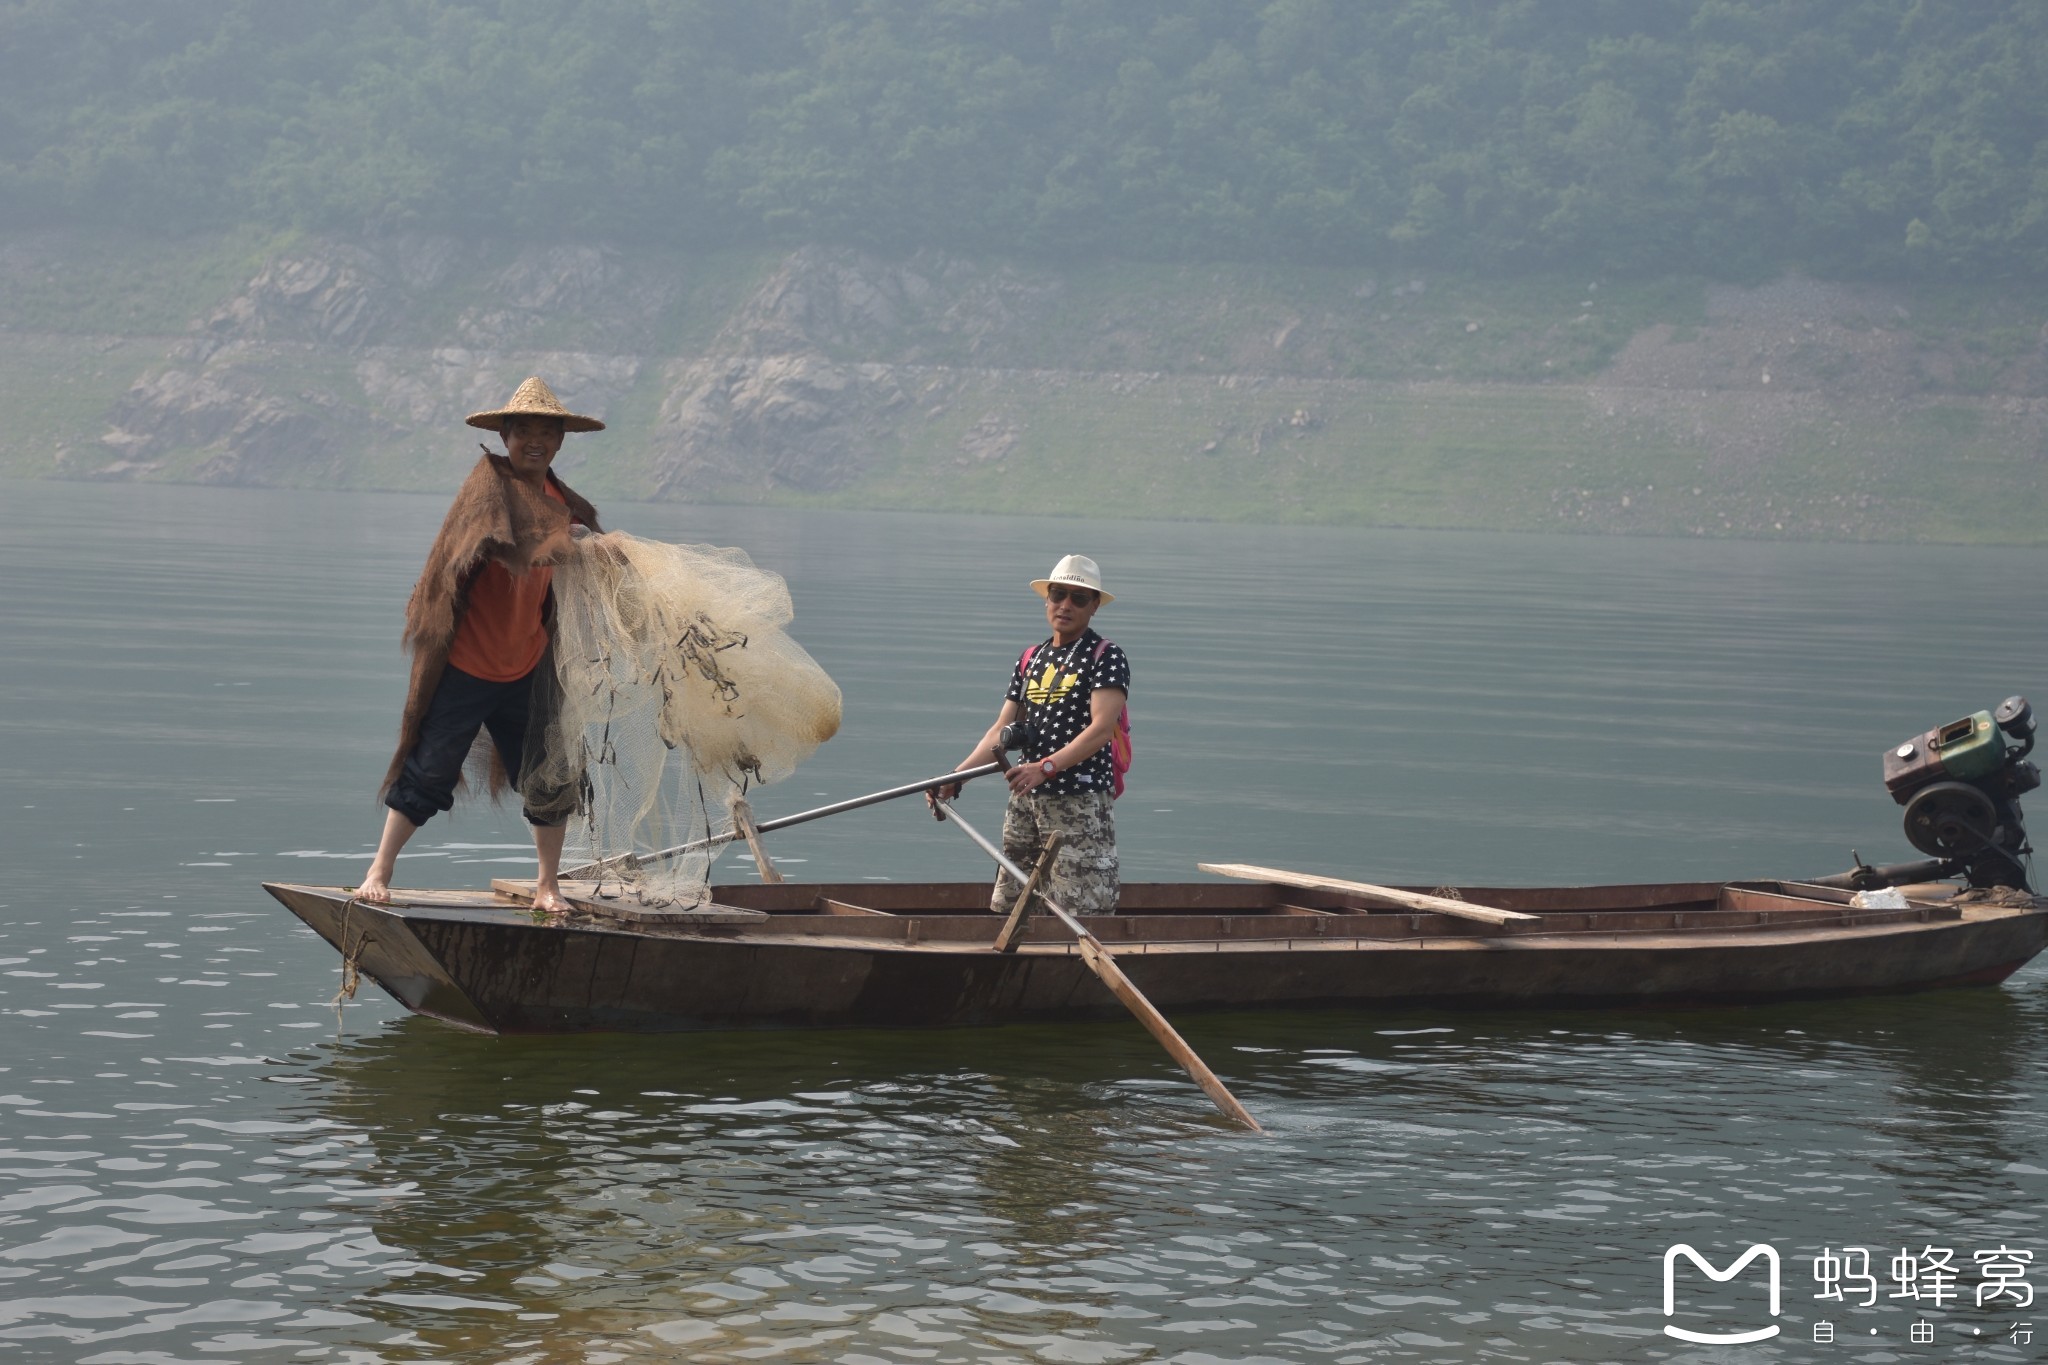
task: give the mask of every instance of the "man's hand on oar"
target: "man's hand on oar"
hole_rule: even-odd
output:
[[[964,780],[948,782],[945,786],[925,790],[927,805],[936,821],[942,821],[946,818],[940,807],[942,803],[957,800],[967,775],[979,775],[994,771],[1010,772],[1012,768],[1006,751],[1000,743],[988,749],[988,756],[991,761],[975,768],[963,770],[959,775]]]

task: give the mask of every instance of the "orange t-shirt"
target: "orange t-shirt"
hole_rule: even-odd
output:
[[[489,560],[470,584],[467,606],[449,651],[448,663],[466,673],[491,682],[515,682],[533,669],[547,648],[548,638],[542,615],[553,574],[552,566],[536,566],[517,576],[496,560]],[[544,491],[557,502],[567,503],[549,480]]]

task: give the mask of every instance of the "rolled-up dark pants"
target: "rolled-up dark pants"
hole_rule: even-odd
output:
[[[451,665],[446,666],[420,726],[419,735],[384,803],[419,827],[436,813],[451,809],[465,760],[481,727],[488,732],[505,770],[516,787],[520,787],[536,674],[550,665],[546,657],[536,669],[512,682],[494,682],[478,678]],[[562,819],[536,816],[536,801],[527,796],[523,809],[529,824],[548,826],[562,823]]]

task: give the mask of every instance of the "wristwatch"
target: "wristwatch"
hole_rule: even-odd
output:
[[[1051,758],[1047,758],[1040,763],[1040,769],[1047,778],[1058,776],[1059,770]]]

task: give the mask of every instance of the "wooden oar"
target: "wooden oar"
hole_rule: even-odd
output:
[[[1005,764],[990,762],[973,768],[957,771],[791,815],[762,822],[753,827],[756,834],[763,834],[833,815],[1003,771]],[[741,836],[737,830],[730,834],[713,836],[669,848],[643,854],[621,855],[563,870],[559,875],[563,880],[590,880],[627,871],[666,859],[723,845]]]
[[[1371,884],[1255,865],[1198,863],[1198,870],[1221,876],[1312,889],[1335,891],[1415,910],[1433,912],[1496,925],[1514,921],[1538,921],[1541,916],[1480,906],[1461,901]]]
[[[1082,958],[1089,967],[1200,1086],[1223,1114],[1255,1133],[1264,1129],[1114,962],[1107,948],[1041,888],[1036,893],[1041,901],[1076,937]],[[936,808],[1022,885],[1029,876],[992,843],[961,819],[949,802],[937,801]]]
[[[754,857],[761,880],[767,884],[781,884],[784,879],[762,846],[758,829],[753,819],[750,804],[744,795],[734,792],[729,799],[729,808],[734,829],[744,837]]]
[[[1056,830],[1047,836],[1041,855],[1024,885],[995,941],[996,952],[1009,953],[1015,950],[1017,938],[1022,930],[1032,897],[1036,894],[1039,883],[1049,874],[1064,838],[1063,834]]]

